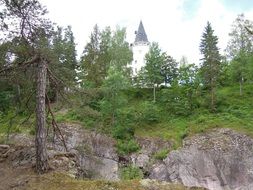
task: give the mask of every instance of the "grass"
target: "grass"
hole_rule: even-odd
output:
[[[205,114],[193,115],[189,117],[183,118],[184,117],[178,118],[172,118],[167,121],[163,121],[152,125],[143,125],[136,128],[135,133],[137,136],[146,137],[157,137],[166,140],[171,140],[174,144],[174,150],[182,146],[182,140],[187,137],[200,133],[205,132],[211,129],[218,128],[230,128],[237,131],[248,135],[253,137],[253,118],[249,117],[250,116],[245,117],[241,117],[230,113],[224,113],[214,114],[208,113],[210,114]]]
[[[32,115],[27,121],[27,116],[22,114],[17,114],[13,111],[11,110],[5,114],[1,114],[0,112],[0,134],[14,133],[25,133],[29,132],[33,127],[34,129],[35,119]]]
[[[205,105],[200,105],[200,107],[196,109],[188,116],[173,115],[165,111],[166,105],[159,103],[159,98],[157,104],[160,108],[160,113],[159,113],[161,118],[157,121],[152,123],[138,123],[135,127],[135,135],[143,137],[156,137],[172,141],[174,144],[174,150],[182,146],[182,140],[186,137],[205,132],[211,129],[218,128],[230,128],[239,132],[244,133],[252,137],[253,137],[253,97],[252,84],[245,84],[243,88],[243,94],[244,95],[240,96],[238,86],[227,87],[223,87],[217,90],[217,112],[213,113],[209,112]],[[136,110],[140,109],[141,101],[140,99],[139,102],[134,102],[133,106],[134,106]],[[158,94],[157,97],[162,96]],[[161,109],[163,107],[165,110]]]
[[[164,149],[160,150],[153,155],[154,158],[158,160],[162,160],[166,158],[169,152],[169,150],[167,149]]]
[[[78,180],[71,178],[66,175],[57,173],[50,173],[52,174],[47,174],[39,176],[37,176],[31,179],[28,183],[26,189],[29,190],[45,190],[43,189],[52,190],[151,190],[155,189],[164,190],[183,190],[190,189],[178,184],[167,184],[165,185],[161,183],[156,182],[156,184],[152,183],[153,184],[142,185],[140,181],[138,180],[125,180],[113,182],[112,181],[94,180]],[[193,190],[202,189],[200,188],[190,188]]]
[[[135,130],[135,136],[159,138],[173,142],[173,149],[181,148],[183,139],[190,137],[196,134],[206,132],[215,128],[229,128],[253,137],[253,96],[252,85],[244,86],[243,96],[239,96],[239,87],[228,87],[219,89],[217,95],[218,99],[217,103],[218,105],[216,113],[212,113],[202,106],[196,109],[188,116],[183,116],[173,115],[165,111],[165,105],[161,104],[148,103],[152,97],[146,94],[151,92],[146,89],[142,92],[135,91],[129,97],[129,101],[128,105],[122,113],[128,113],[127,121],[125,119],[126,126],[130,125]],[[145,187],[137,180],[124,180],[116,182],[112,182],[95,180],[75,180],[63,174],[52,173],[40,176],[35,176],[30,180],[26,189],[35,190],[42,190],[46,189],[51,190],[66,190],[64,189],[79,190],[128,190],[150,190],[153,188]],[[78,123],[88,127],[94,127],[101,121],[101,117],[100,113],[86,107],[79,110],[70,109],[56,110],[56,116],[57,122],[63,122]],[[22,125],[19,124],[26,118],[21,114],[14,118],[15,113],[10,111],[5,115],[0,115],[0,144],[3,140],[10,125],[10,120],[12,120],[11,132],[25,132],[29,131],[33,132],[35,122],[33,116],[29,121]],[[127,154],[131,152],[138,151],[139,147],[134,140],[127,140],[129,141],[119,140],[116,148],[120,154]],[[125,168],[123,171],[124,179],[141,178],[136,168]],[[157,185],[156,189],[167,190],[173,189],[178,190],[187,189],[180,185],[168,184],[166,187]],[[153,155],[155,159],[161,160],[166,157],[170,150],[161,150]],[[152,112],[156,112],[154,116]],[[158,100],[159,102],[159,93]]]

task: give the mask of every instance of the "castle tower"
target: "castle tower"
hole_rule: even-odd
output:
[[[142,21],[141,20],[138,29],[139,30],[135,32],[136,35],[135,40],[132,46],[133,56],[133,60],[131,65],[133,74],[133,76],[136,76],[137,74],[141,69],[141,68],[145,66],[145,56],[147,52],[148,54],[149,48],[149,42],[145,31],[143,25]]]

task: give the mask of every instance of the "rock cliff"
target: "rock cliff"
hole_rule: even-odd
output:
[[[150,172],[149,178],[163,180],[171,182],[178,182],[190,187],[193,186],[204,187],[211,190],[229,190],[235,189],[246,190],[253,189],[253,140],[247,136],[238,133],[229,129],[218,129],[208,133],[196,135],[196,136],[184,141],[184,146],[179,150],[170,152],[166,159],[159,163],[154,164]]]
[[[178,150],[171,151],[164,160],[156,160],[153,155],[160,150],[171,149],[172,145],[170,142],[159,139],[145,138],[136,138],[137,142],[140,144],[141,150],[136,153],[127,156],[122,159],[128,160],[126,164],[134,165],[144,171],[144,177],[154,180],[177,183],[180,183],[187,187],[201,187],[213,190],[246,190],[253,189],[253,139],[230,129],[216,129],[207,133],[199,134],[185,139],[182,148]],[[50,164],[53,170],[67,171],[70,176],[81,178],[103,179],[115,181],[119,180],[119,170],[122,165],[121,158],[116,152],[114,139],[102,134],[92,131],[88,131],[77,125],[68,125],[61,125],[63,135],[67,144],[68,152],[65,152],[61,141],[57,138],[49,137],[48,149]],[[33,146],[33,138],[23,134],[11,135],[11,142],[17,146],[0,145],[0,164],[5,163],[7,159],[12,168],[35,166],[35,150]]]

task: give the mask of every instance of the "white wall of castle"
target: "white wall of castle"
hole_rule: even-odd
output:
[[[149,44],[147,43],[143,44],[135,44],[132,46],[133,56],[133,60],[131,65],[133,74],[133,76],[136,76],[141,69],[141,68],[145,66],[146,62],[145,59],[145,55],[148,53],[149,49]]]

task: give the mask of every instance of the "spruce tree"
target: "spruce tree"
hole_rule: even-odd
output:
[[[99,29],[98,25],[95,25],[93,29],[93,31],[90,36],[90,40],[85,47],[84,52],[83,50],[83,55],[81,58],[81,62],[82,74],[81,78],[86,85],[89,83],[89,85],[94,86],[96,87],[101,85],[103,80],[99,72],[99,67],[100,69],[99,63],[100,51],[101,37],[101,33]]]
[[[206,26],[202,35],[202,37],[200,45],[200,51],[203,56],[201,60],[201,71],[203,83],[204,87],[209,91],[210,95],[210,107],[211,111],[215,111],[216,109],[216,93],[217,81],[220,71],[221,62],[221,58],[218,47],[217,46],[218,42],[218,38],[215,34],[214,36],[214,31],[211,26],[211,22],[207,22],[207,26]]]

